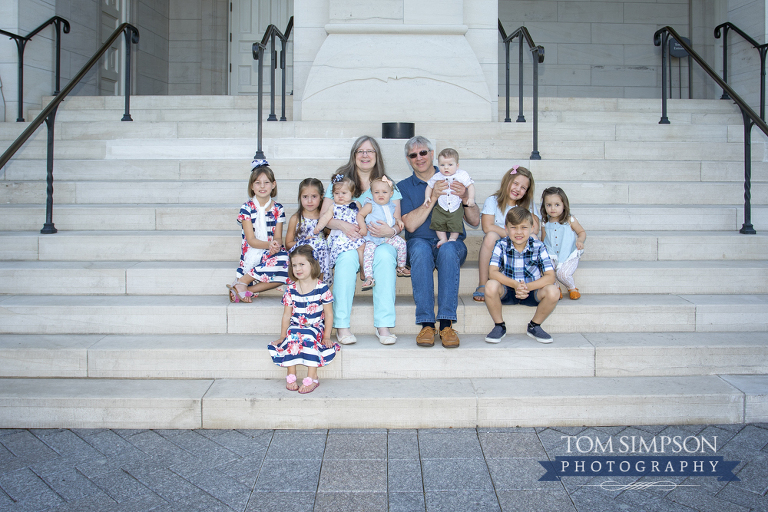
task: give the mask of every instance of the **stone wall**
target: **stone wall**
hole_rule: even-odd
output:
[[[169,94],[169,18],[170,0],[134,0],[132,18],[140,33],[140,41],[136,55],[136,94],[145,95],[160,95]]]
[[[736,33],[730,31],[728,38],[728,48],[729,52],[728,61],[728,83],[759,115],[760,83],[760,58],[757,50]],[[764,0],[729,2],[728,15],[728,20],[737,26],[761,44],[767,41],[768,27],[766,20],[767,12]]]
[[[227,0],[170,0],[169,47],[169,94],[227,94],[227,72],[228,4]]]
[[[70,34],[62,34],[61,51],[61,82],[63,87],[76,75],[99,48],[98,33],[98,22],[99,4],[98,0],[56,0],[56,14],[68,20],[70,24]],[[71,93],[77,95],[97,95],[97,69],[94,67]]]
[[[660,27],[670,25],[685,37],[689,37],[689,0],[661,0],[657,2],[626,2],[622,0],[593,1],[525,0],[499,0],[499,16],[508,34],[523,25],[527,27],[535,43],[545,47],[545,62],[540,67],[539,92],[541,96],[570,97],[617,97],[640,98],[659,97],[661,83],[660,48],[653,46],[653,34]],[[504,95],[505,72],[504,47],[499,37],[499,94]],[[510,83],[517,86],[518,47],[516,39],[511,49],[511,59],[514,64],[510,73]],[[526,66],[524,83],[531,83],[531,58],[526,49],[524,56]],[[673,63],[675,92],[677,92],[677,59]],[[683,86],[687,86],[687,63],[683,62]],[[527,86],[523,95],[531,96],[531,89]],[[516,87],[510,94],[517,96]],[[691,0],[695,3],[703,0]]]
[[[27,120],[27,109],[40,107],[41,97],[52,93],[54,89],[55,52],[53,28],[49,26],[27,43],[24,55],[24,94],[23,117]],[[25,36],[55,14],[55,0],[5,0],[0,3],[0,29],[19,35]],[[18,114],[18,55],[16,43],[3,35],[0,39],[0,79],[2,83],[2,94],[5,104],[5,121],[16,121]]]

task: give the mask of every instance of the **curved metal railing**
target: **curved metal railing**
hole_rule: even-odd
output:
[[[44,121],[48,129],[47,150],[47,186],[46,221],[41,231],[44,235],[57,232],[52,219],[53,197],[53,164],[54,142],[54,126],[56,113],[60,104],[117,39],[123,34],[126,42],[125,100],[125,112],[122,121],[132,121],[130,114],[130,63],[131,43],[135,44],[139,43],[139,30],[129,23],[122,23],[112,34],[62,91],[55,95],[53,99],[17,138],[0,157],[0,169],[5,166],[14,155],[40,126]]]
[[[523,112],[523,40],[527,43],[533,57],[533,150],[529,159],[536,160],[541,159],[538,149],[538,64],[544,61],[545,54],[544,47],[535,44],[529,32],[525,26],[521,26],[508,36],[500,20],[498,20],[498,29],[506,49],[506,115],[505,122],[511,122],[510,113],[510,42],[519,37],[519,57],[518,61],[519,75],[519,113],[516,122],[526,122]]]
[[[741,110],[744,124],[744,143],[745,165],[744,196],[745,203],[744,208],[744,222],[740,232],[744,234],[755,234],[756,232],[751,222],[751,128],[756,125],[768,137],[768,124],[750,108],[747,104],[703,59],[700,55],[694,51],[672,27],[666,26],[654,32],[654,46],[662,46],[662,114],[659,124],[670,124],[667,114],[666,73],[665,61],[667,57],[668,41],[670,35],[674,38],[715,82],[725,91]]]
[[[18,54],[18,111],[17,122],[23,122],[23,63],[25,47],[27,43],[37,34],[49,25],[53,24],[56,36],[55,86],[54,95],[59,93],[60,89],[60,66],[61,44],[60,42],[62,27],[65,34],[70,33],[70,23],[65,19],[58,16],[54,16],[35,29],[26,36],[21,36],[0,29],[0,34],[13,38],[17,46]]]
[[[740,35],[752,45],[759,52],[761,60],[760,85],[760,118],[765,120],[765,89],[766,67],[766,54],[768,50],[768,44],[760,44],[732,23],[727,22],[717,26],[714,30],[714,38],[721,38],[721,28],[723,31],[723,81],[727,83],[728,71],[728,39],[727,37],[729,30],[733,30]],[[724,88],[721,99],[731,99]]]
[[[252,44],[253,59],[258,61],[258,100],[257,151],[254,158],[261,159],[265,158],[262,147],[263,129],[263,70],[264,52],[267,48],[267,45],[271,43],[271,79],[270,98],[271,108],[268,121],[278,121],[275,112],[275,72],[278,63],[276,43],[276,39],[280,39],[281,45],[279,64],[282,71],[282,113],[280,121],[286,121],[286,76],[287,72],[286,59],[286,48],[288,40],[292,31],[294,18],[291,16],[283,34],[275,25],[269,24],[261,41]]]

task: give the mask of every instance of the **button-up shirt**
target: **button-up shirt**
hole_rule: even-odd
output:
[[[504,275],[517,281],[527,283],[535,281],[541,278],[545,271],[554,270],[545,246],[542,242],[530,236],[525,248],[522,252],[516,250],[510,238],[507,237],[496,242],[490,262],[490,266],[497,266]]]

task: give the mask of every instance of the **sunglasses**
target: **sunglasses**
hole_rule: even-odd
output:
[[[416,152],[408,154],[409,159],[414,159],[418,156],[422,156],[423,157],[428,155],[429,151],[430,150],[422,150],[417,153]]]

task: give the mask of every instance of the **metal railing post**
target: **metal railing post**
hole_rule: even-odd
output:
[[[724,82],[727,83],[728,71],[728,35],[729,27],[726,23],[723,28],[723,75],[722,77]],[[724,88],[720,99],[726,100],[730,99],[728,94]],[[717,39],[719,32],[719,28],[715,28],[715,36]]]
[[[511,122],[510,113],[510,41],[505,41],[506,61],[506,113],[505,122]]]
[[[55,117],[57,112],[58,106],[46,117],[45,122],[48,130],[47,137],[47,185],[46,189],[47,193],[46,204],[46,220],[44,225],[40,232],[42,234],[53,234],[57,232],[53,222],[53,167],[54,145],[54,135]]]
[[[257,129],[257,151],[254,156],[254,159],[264,159],[265,157],[262,147],[263,125],[262,119],[263,115],[263,66],[264,48],[258,43],[253,43],[253,49],[254,55],[258,62],[258,91],[257,108],[258,112]]]
[[[124,90],[125,102],[125,111],[121,121],[133,121],[130,113],[131,71],[131,42],[138,43],[138,33],[133,31],[131,28],[127,27],[124,30],[124,34],[126,50],[126,65]]]
[[[287,48],[286,50],[287,42],[287,37],[285,40],[281,40],[280,64],[282,71],[282,87],[281,96],[282,100],[281,111],[281,116],[280,121],[287,121],[286,114],[286,86],[287,78],[286,80],[287,70],[286,60]]]
[[[270,93],[270,114],[267,120],[270,121],[277,121],[277,118],[275,114],[275,74],[277,62],[277,52],[275,46],[275,41],[276,35],[274,31],[271,33],[270,64],[270,78],[271,82]]]
[[[751,222],[751,130],[753,125],[752,121],[743,109],[741,110],[744,124],[744,147],[745,169],[744,192],[744,222],[739,232],[743,234],[757,234]]]
[[[538,48],[534,48],[533,53],[533,149],[530,158],[532,160],[542,160],[538,150],[538,75],[539,53]]]
[[[518,64],[519,70],[519,113],[516,122],[526,122],[524,115],[523,98],[523,84],[524,80],[523,59],[523,39],[522,35],[519,35],[519,60]]]
[[[23,63],[24,49],[28,39],[15,39],[18,52],[18,75],[17,79],[18,87],[18,108],[17,122],[24,122],[23,113]]]
[[[667,95],[666,86],[667,88],[666,63],[669,34],[665,31],[662,35],[661,50],[662,48],[662,66],[661,64],[662,72],[662,115],[658,124],[670,124],[667,114]]]

